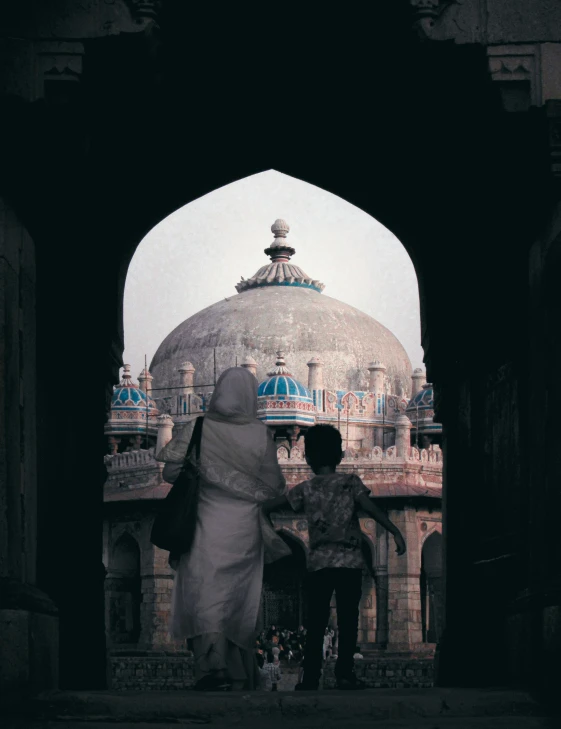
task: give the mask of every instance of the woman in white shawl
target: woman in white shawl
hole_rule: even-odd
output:
[[[225,371],[218,380],[203,424],[200,457],[200,489],[197,524],[192,549],[171,566],[177,569],[173,588],[170,633],[175,639],[191,639],[195,660],[196,688],[210,690],[237,688],[254,689],[259,681],[254,647],[259,627],[261,593],[264,561],[273,561],[291,552],[262,514],[260,503],[285,493],[286,485],[278,463],[274,441],[268,428],[257,417],[257,381],[246,368],[234,367]],[[163,476],[168,483],[174,483],[182,466],[193,429],[191,422],[180,431],[158,455],[158,460],[165,461]]]

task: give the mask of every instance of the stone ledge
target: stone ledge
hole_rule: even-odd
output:
[[[58,609],[54,602],[44,593],[36,587],[27,583],[23,583],[13,578],[0,577],[0,610],[21,610],[30,612],[56,616],[58,615]]]
[[[33,719],[50,720],[172,722],[189,719],[200,722],[222,717],[248,718],[255,716],[283,718],[308,716],[312,717],[347,720],[351,717],[379,721],[399,719],[429,718],[529,716],[546,716],[545,709],[524,692],[505,689],[462,689],[435,688],[411,690],[367,690],[359,692],[322,691],[294,693],[290,692],[214,693],[183,692],[179,693],[137,691],[123,692],[46,692],[26,704],[18,715]]]

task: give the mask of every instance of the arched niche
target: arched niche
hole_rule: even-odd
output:
[[[435,529],[423,540],[421,555],[421,571],[420,580],[421,602],[421,612],[423,641],[427,643],[437,643],[442,633],[443,577],[443,541],[441,533]]]
[[[295,630],[306,621],[305,586],[307,549],[302,540],[286,528],[281,528],[278,532],[280,536],[291,549],[291,554],[264,567],[263,591],[262,600],[262,618],[265,629],[269,628],[271,624]]]
[[[109,566],[105,583],[106,605],[106,623],[111,643],[116,644],[137,644],[140,636],[141,626],[140,618],[141,590],[140,568],[141,558],[140,548],[136,540],[128,532],[124,532],[115,542],[109,556]]]

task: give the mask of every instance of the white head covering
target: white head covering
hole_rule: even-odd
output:
[[[285,482],[278,461],[272,436],[266,425],[257,418],[257,383],[255,378],[246,368],[234,367],[223,372],[216,385],[204,423],[201,450],[201,475],[207,480],[245,499],[261,502],[274,497],[284,492]]]
[[[224,371],[219,378],[212,396],[207,415],[207,419],[235,424],[247,424],[257,420],[257,383],[255,378],[247,369],[239,367],[233,367]]]

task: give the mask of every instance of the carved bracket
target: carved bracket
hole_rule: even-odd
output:
[[[35,99],[44,98],[45,94],[45,86],[47,81],[73,82],[79,82],[81,77],[84,48],[82,42],[70,41],[39,41],[35,44],[36,50],[35,62],[36,70],[35,79],[36,77]]]
[[[505,45],[489,46],[487,50],[489,61],[489,70],[493,81],[501,85],[502,90],[508,91],[510,83],[527,84],[527,106],[538,106],[542,105],[540,75],[540,50],[539,45],[521,45],[511,44]],[[506,110],[522,111],[526,109],[516,107],[510,108],[508,103],[503,100]]]
[[[414,18],[414,26],[420,38],[424,40],[428,40],[432,38],[436,23],[444,11],[450,6],[458,2],[458,0],[410,0],[410,3]]]

